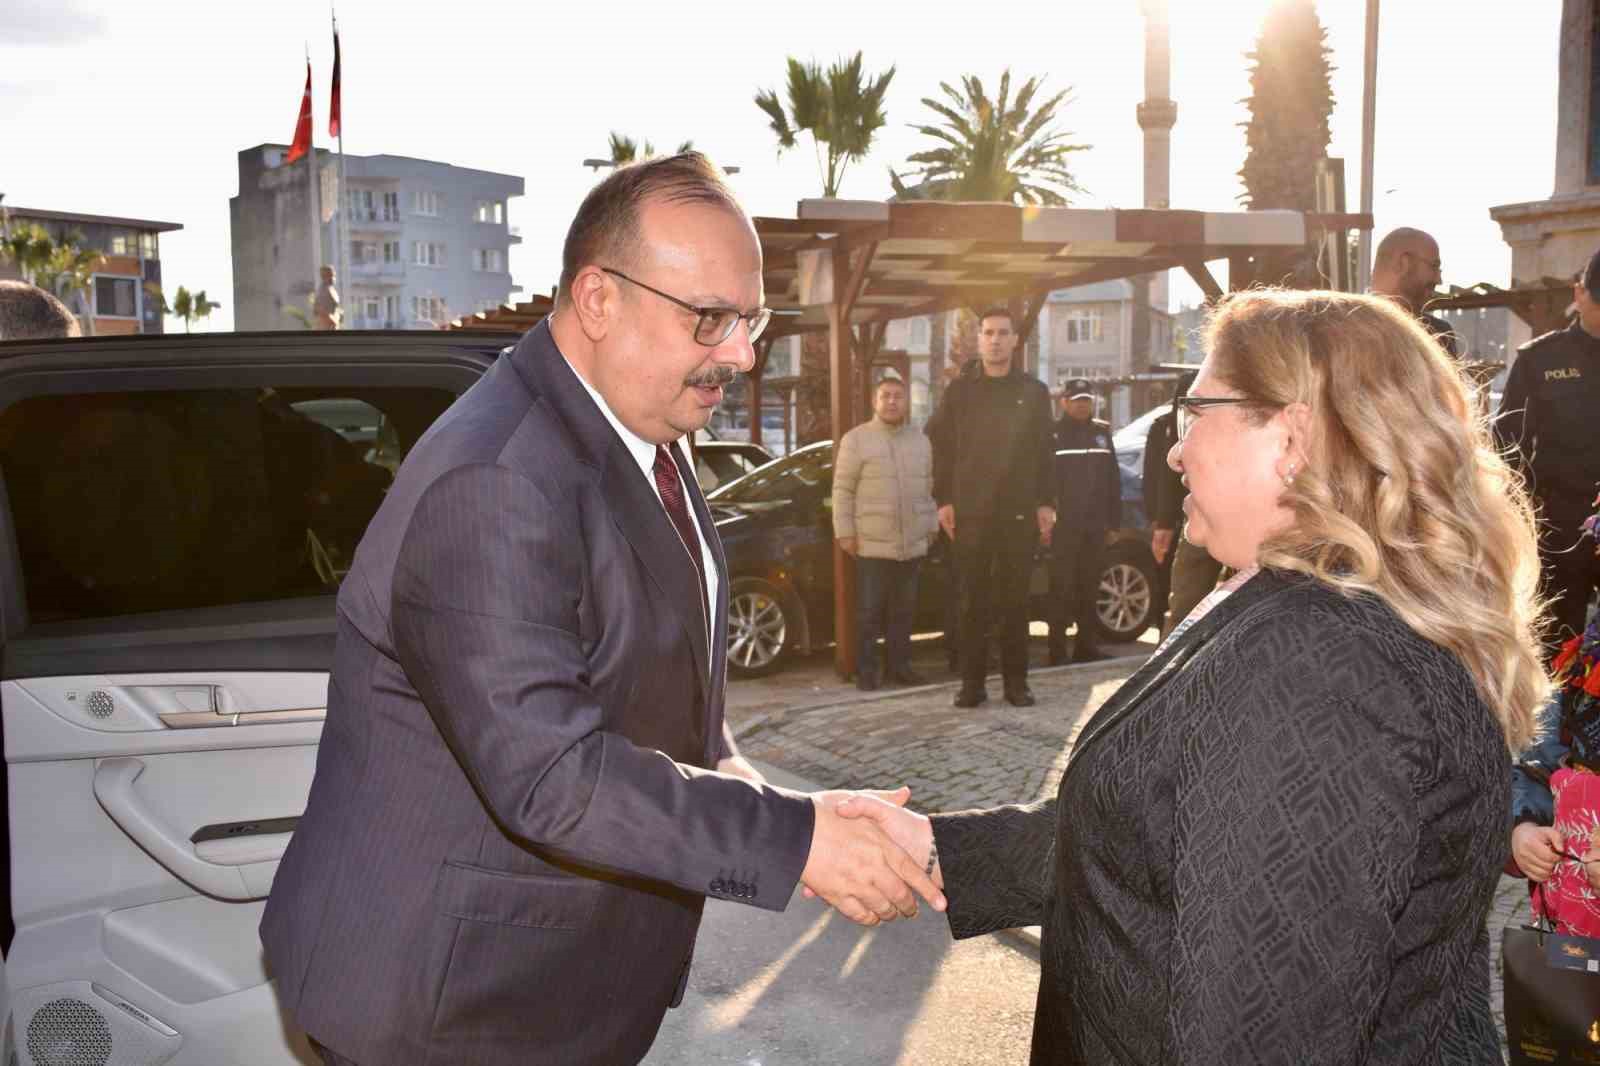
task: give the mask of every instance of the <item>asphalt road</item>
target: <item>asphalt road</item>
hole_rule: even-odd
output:
[[[653,1066],[1000,1066],[1026,1064],[1038,978],[1037,954],[1030,944],[1007,934],[953,943],[943,916],[925,907],[916,919],[868,929],[857,927],[818,902],[797,896],[781,915],[722,901],[708,901],[685,1003],[669,1013],[646,1063]],[[783,770],[761,766],[772,781],[798,788],[812,787]]]

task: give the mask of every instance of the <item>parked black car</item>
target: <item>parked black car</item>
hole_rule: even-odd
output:
[[[831,506],[832,442],[820,442],[802,448],[712,492],[708,498],[727,555],[731,581],[729,617],[729,666],[733,676],[758,677],[781,669],[788,658],[833,641],[833,591]],[[1141,471],[1137,454],[1121,463],[1124,528],[1117,531],[1101,581],[1098,612],[1103,638],[1114,642],[1134,640],[1151,625],[1155,569],[1140,497]],[[952,593],[947,544],[941,536],[923,569],[916,618],[918,631],[942,630],[946,598]],[[1045,553],[1040,552],[1030,584],[1030,618],[1045,620],[1048,608],[1048,576]]]

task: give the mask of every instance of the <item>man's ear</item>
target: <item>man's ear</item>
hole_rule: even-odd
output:
[[[603,340],[614,324],[619,298],[616,288],[602,271],[594,267],[587,267],[579,271],[572,284],[570,298],[575,317],[586,336],[592,343]]]

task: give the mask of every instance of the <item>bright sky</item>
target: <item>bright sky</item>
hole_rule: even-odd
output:
[[[528,194],[509,208],[525,242],[510,255],[513,278],[527,293],[548,291],[556,279],[565,224],[594,176],[579,161],[604,153],[611,128],[667,148],[687,139],[739,173],[733,180],[753,214],[793,215],[797,200],[821,191],[809,146],[779,158],[765,118],[751,101],[758,88],[782,88],[785,55],[825,60],[861,48],[869,71],[897,65],[874,155],[848,172],[844,195],[877,199],[889,195],[887,169],[928,143],[908,125],[932,118],[919,99],[970,72],[992,87],[1005,67],[1075,91],[1061,124],[1093,149],[1077,155],[1085,207],[1140,207],[1143,139],[1134,118],[1143,90],[1143,31],[1137,0],[1076,0],[1045,6],[994,0],[984,5],[823,0],[800,4],[598,2],[568,5],[461,0],[423,7],[373,0],[341,0],[345,150],[413,156],[524,176]],[[0,187],[7,204],[174,221],[186,227],[161,241],[165,284],[203,290],[223,304],[209,328],[232,328],[228,201],[237,191],[237,151],[259,143],[290,141],[303,86],[306,43],[314,66],[317,143],[325,147],[331,46],[327,0],[276,0],[271,5],[201,0],[5,0],[0,5]],[[1547,197],[1553,187],[1559,0],[1382,0],[1374,214],[1379,232],[1402,224],[1428,229],[1441,240],[1446,283],[1509,282],[1510,254],[1487,208]],[[1248,85],[1245,59],[1271,0],[1170,0],[1173,52],[1172,207],[1235,210]],[[1318,0],[1336,64],[1332,154],[1345,158],[1350,210],[1359,205],[1363,0]],[[1174,298],[1198,295],[1175,275]]]

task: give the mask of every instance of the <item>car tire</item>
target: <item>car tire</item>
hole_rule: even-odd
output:
[[[730,588],[727,628],[728,654],[728,671],[733,677],[752,678],[770,675],[782,669],[793,649],[798,631],[788,597],[779,588],[764,580],[746,577],[734,580]]]
[[[1135,641],[1154,624],[1155,576],[1153,562],[1127,553],[1115,553],[1108,558],[1099,583],[1096,599],[1096,614],[1103,639],[1114,644]]]

